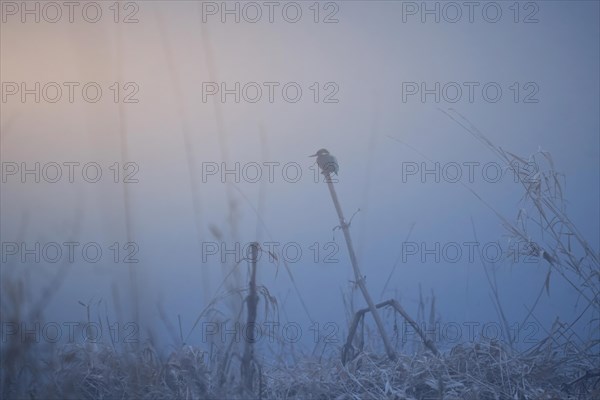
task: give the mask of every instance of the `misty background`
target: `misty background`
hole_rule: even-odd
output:
[[[273,24],[264,16],[257,23],[220,21],[220,14],[208,15],[199,1],[149,1],[121,11],[120,20],[134,10],[137,23],[115,23],[106,3],[99,23],[88,23],[75,11],[75,21],[23,23],[4,9],[0,37],[3,97],[7,92],[6,82],[42,82],[97,82],[103,89],[102,100],[90,104],[77,94],[72,104],[63,98],[55,103],[11,94],[1,103],[1,156],[4,169],[9,163],[96,162],[102,166],[103,179],[93,184],[76,177],[75,182],[22,182],[19,174],[3,176],[0,214],[2,243],[98,242],[105,252],[100,263],[25,262],[3,250],[2,278],[24,274],[31,304],[42,301],[45,321],[85,321],[85,304],[104,303],[94,311],[122,324],[138,319],[141,341],[151,335],[163,347],[176,345],[180,320],[186,337],[201,311],[224,289],[220,286],[234,262],[221,263],[220,254],[203,257],[203,243],[246,244],[253,241],[297,244],[303,252],[299,262],[288,263],[297,291],[282,261],[270,263],[264,254],[258,265],[258,279],[278,301],[281,321],[296,321],[303,328],[303,344],[312,349],[311,323],[336,323],[341,344],[347,332],[347,315],[342,295],[353,294],[356,309],[366,306],[351,282],[354,278],[337,216],[322,177],[315,182],[314,152],[325,147],[338,158],[340,169],[336,188],[347,219],[353,216],[351,230],[363,275],[376,302],[394,297],[416,318],[421,292],[429,307],[434,293],[436,318],[442,323],[499,322],[482,262],[463,255],[456,263],[406,254],[406,241],[433,249],[437,243],[496,242],[509,246],[502,222],[469,188],[510,221],[518,216],[523,190],[508,170],[498,183],[476,167],[472,183],[463,176],[459,183],[407,174],[407,167],[499,162],[496,157],[443,112],[451,108],[463,115],[497,145],[524,158],[541,150],[551,153],[556,170],[563,172],[567,214],[597,253],[599,246],[599,30],[597,2],[539,2],[533,23],[522,22],[533,10],[521,5],[517,21],[509,3],[500,3],[503,14],[497,23],[486,22],[478,8],[471,23],[465,14],[455,23],[407,13],[404,2],[371,2],[321,3],[318,24],[309,3],[301,3],[302,19],[289,24],[276,9]],[[512,263],[504,259],[491,267],[496,271],[502,305],[511,323],[521,323],[544,285],[548,269],[542,260]],[[541,339],[556,317],[568,322],[584,310],[577,293],[557,275],[551,275],[548,289],[535,308],[535,339]],[[274,101],[235,102],[232,97],[206,96],[206,84],[261,82],[295,83],[303,89],[302,99],[290,104],[276,88]],[[404,99],[407,82],[435,87],[435,82],[478,82],[473,103],[464,92],[457,102],[412,95]],[[278,162],[272,183],[264,176],[257,183],[207,174],[206,168]],[[138,249],[135,264],[114,261],[109,246],[134,242]],[[113,182],[111,164],[135,163],[137,183]],[[135,84],[137,103],[113,102],[113,83]],[[480,88],[491,81],[503,88],[498,102],[486,101]],[[247,285],[246,261],[227,280],[232,287]],[[291,162],[301,167],[301,179],[291,183],[280,167]],[[587,315],[575,329],[579,335],[589,334],[593,316]],[[338,246],[332,263],[323,262],[330,242]],[[201,344],[200,329],[195,329],[185,341]],[[321,89],[317,103],[310,88],[316,81]],[[333,10],[337,23],[321,22]],[[336,87],[333,104],[322,101]],[[536,102],[523,102],[534,87]],[[518,82],[517,102],[510,87]],[[316,261],[311,245],[321,248]],[[225,300],[219,309],[229,313]]]

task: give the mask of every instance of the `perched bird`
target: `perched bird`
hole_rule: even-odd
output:
[[[314,154],[309,157],[317,157],[316,161],[321,170],[324,175],[333,173],[338,174],[339,168],[336,158],[330,154],[328,150],[324,149],[320,149]]]

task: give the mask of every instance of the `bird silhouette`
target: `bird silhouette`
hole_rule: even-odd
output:
[[[338,174],[339,168],[336,158],[332,155],[326,149],[322,148],[309,157],[317,157],[316,161],[322,172],[325,175],[333,173]]]

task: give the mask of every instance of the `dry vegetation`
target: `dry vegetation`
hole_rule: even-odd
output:
[[[498,342],[482,342],[458,345],[438,358],[430,353],[400,355],[394,362],[380,355],[363,352],[343,366],[338,355],[317,359],[301,356],[295,364],[264,362],[261,372],[261,384],[257,381],[254,393],[244,392],[239,373],[232,368],[224,381],[219,373],[219,356],[209,360],[203,349],[185,346],[163,360],[151,345],[122,352],[104,344],[94,349],[81,345],[71,345],[53,349],[51,353],[44,356],[37,353],[23,356],[25,360],[12,360],[14,368],[9,373],[3,365],[3,398],[56,399],[240,399],[245,398],[290,399],[597,399],[600,395],[600,369],[593,370],[585,359],[572,352],[568,345],[556,346],[551,339],[524,353],[515,354]]]
[[[512,239],[528,241],[527,252],[535,254],[549,267],[538,298],[549,291],[551,275],[565,279],[587,305],[584,312],[569,321],[557,321],[548,329],[546,338],[525,351],[517,349],[512,340],[492,269],[486,269],[500,320],[506,328],[506,342],[481,340],[459,344],[442,352],[425,345],[410,354],[396,347],[394,357],[382,350],[381,336],[374,330],[366,337],[351,337],[348,343],[332,348],[318,357],[283,346],[274,352],[261,352],[250,343],[235,345],[226,342],[210,349],[183,345],[169,354],[159,352],[150,342],[116,346],[112,343],[76,343],[57,345],[21,341],[17,334],[2,340],[2,398],[53,399],[237,399],[245,398],[290,399],[600,399],[599,327],[599,257],[567,217],[562,194],[561,178],[547,153],[541,152],[526,160],[503,150],[490,142],[462,116],[449,111],[449,116],[496,154],[506,167],[515,169],[524,188],[523,203],[515,222],[498,214]],[[28,300],[24,278],[3,274],[1,320],[18,324],[29,319],[43,321],[42,308],[26,313],[23,306]],[[211,304],[209,308],[233,295],[243,298],[236,320],[254,321],[265,305],[276,309],[277,301],[255,279],[255,263],[248,287],[230,288]],[[581,319],[588,322],[589,338],[575,340],[572,326]],[[198,317],[213,322],[216,314],[207,309]],[[526,319],[533,317],[537,302]],[[342,355],[351,346],[351,354]],[[532,164],[536,172],[531,174]]]

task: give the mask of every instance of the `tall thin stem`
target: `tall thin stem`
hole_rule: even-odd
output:
[[[325,181],[327,182],[330,193],[340,221],[340,226],[343,231],[353,269],[356,283],[359,287],[374,319],[383,341],[388,356],[391,360],[395,360],[396,356],[384,327],[383,322],[373,301],[366,287],[365,281],[360,271],[351,238],[348,224],[346,223],[338,197],[329,172],[324,171]]]
[[[257,292],[256,279],[259,244],[256,242],[251,245],[252,253],[252,264],[251,275],[249,283],[249,293],[246,299],[247,307],[247,315],[246,326],[247,334],[244,353],[241,366],[241,373],[243,380],[244,389],[251,393],[253,384],[254,370],[252,364],[254,357],[254,344],[256,340],[255,333],[255,328],[257,316],[257,306],[259,299]]]

